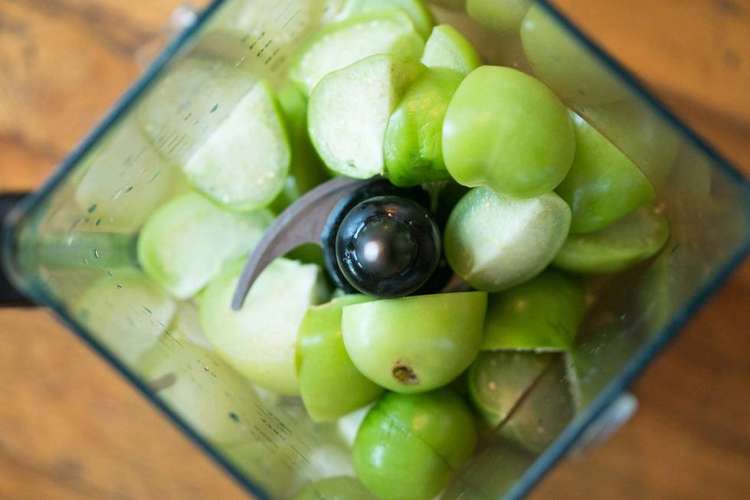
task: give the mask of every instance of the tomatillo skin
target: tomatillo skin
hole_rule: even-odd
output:
[[[528,11],[521,24],[520,33],[524,52],[536,75],[548,85],[568,104],[584,106],[597,105],[616,101],[628,96],[628,90],[608,68],[601,62],[555,18],[542,7],[534,5]]]
[[[653,207],[644,207],[600,231],[594,233],[570,235],[561,248],[553,262],[556,267],[573,273],[584,274],[604,274],[620,272],[655,255],[663,248],[669,237],[669,223],[665,216],[659,213]]]
[[[474,418],[463,400],[447,388],[428,393],[413,395],[388,393],[372,408],[361,425],[354,443],[353,456],[355,471],[365,486],[381,500],[428,500],[434,497],[448,484],[455,473],[469,458],[476,447],[477,437]]]
[[[637,97],[633,96],[611,104],[586,108],[585,118],[634,162],[648,179],[657,191],[663,188],[674,167],[682,141],[674,128]]]
[[[485,333],[482,346],[482,350],[566,351],[572,347],[585,312],[585,297],[583,288],[578,281],[559,272],[548,270],[531,280],[501,293],[490,295],[484,329]]]
[[[506,420],[513,409],[550,364],[553,358],[553,354],[539,354],[528,352],[496,351],[481,353],[469,369],[467,374],[468,388],[471,401],[490,427],[496,427]]]
[[[444,293],[379,300],[371,302],[346,306],[343,311],[342,322],[343,337],[347,352],[357,369],[375,383],[390,390],[403,393],[426,392],[448,384],[470,365],[478,353],[482,338],[482,329],[486,306],[486,292],[461,292],[457,293]]]
[[[533,0],[466,0],[466,10],[468,15],[484,26],[494,31],[499,34],[504,34],[517,33],[521,23],[530,6],[533,4]]]
[[[522,398],[506,422],[497,429],[495,438],[502,442],[512,442],[534,453],[541,453],[559,436],[575,416],[575,406],[564,362],[562,357],[557,357],[535,382],[532,390],[528,391],[526,397]]]
[[[587,233],[603,229],[620,218],[653,201],[655,192],[651,184],[635,163],[606,138],[580,116],[571,112],[576,134],[576,151],[572,167],[566,178],[558,187],[556,191],[571,207],[572,216],[570,229],[572,233]]]
[[[441,141],[443,119],[450,100],[463,78],[461,74],[453,70],[441,68],[432,68],[425,71],[406,92],[401,102],[390,117],[385,135],[384,152],[387,177],[395,186],[413,186],[434,181],[450,180],[450,176],[445,168],[442,152]]]
[[[357,409],[373,401],[382,393],[383,389],[368,379],[356,369],[346,352],[341,334],[341,317],[343,306],[365,302],[372,299],[359,295],[349,295],[337,298],[326,304],[309,308],[298,330],[296,358],[300,393],[307,411],[313,421],[319,422],[332,421]]]
[[[511,68],[492,66],[483,66],[468,74],[451,99],[443,124],[443,158],[449,173],[459,183],[470,187],[487,186],[497,193],[517,198],[533,197],[552,191],[567,175],[574,157],[575,139],[572,122],[565,107],[550,89],[533,77]]]

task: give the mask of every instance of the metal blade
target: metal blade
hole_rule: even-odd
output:
[[[321,233],[333,208],[345,195],[355,190],[368,181],[339,177],[321,184],[307,193],[286,209],[269,228],[252,253],[239,279],[231,304],[234,310],[241,309],[248,292],[259,275],[274,259],[281,256],[303,244],[310,243],[321,245]]]

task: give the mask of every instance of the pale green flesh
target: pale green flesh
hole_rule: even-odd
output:
[[[180,332],[170,332],[162,337],[158,343],[142,359],[139,364],[140,375],[145,379],[162,400],[201,434],[214,443],[228,445],[240,443],[248,438],[247,425],[259,418],[257,407],[260,403],[252,386],[215,354],[194,344],[183,342]]]
[[[256,418],[248,421],[239,421],[249,436],[236,445],[222,447],[228,458],[245,474],[249,476],[274,498],[290,499],[307,484],[316,479],[340,476],[354,475],[350,450],[337,436],[333,425],[313,423],[306,415],[297,398],[277,397],[273,400],[268,399],[270,392],[255,387],[259,401]]]
[[[563,360],[556,356],[550,365],[535,382],[533,389],[522,399],[504,424],[500,426],[496,433],[504,439],[516,444],[534,453],[541,453],[550,446],[575,416],[575,407]]]
[[[357,433],[364,419],[373,405],[369,405],[348,414],[338,419],[336,424],[339,435],[345,444],[350,447],[353,445]]]
[[[249,210],[267,205],[281,190],[289,168],[290,156],[289,145],[280,115],[270,88],[247,73],[222,62],[195,58],[179,61],[157,84],[140,104],[136,115],[143,133],[163,156],[181,167],[191,184],[205,195],[232,210]]]
[[[517,200],[499,196],[485,188],[476,188],[467,193],[454,208],[447,223],[444,238],[446,256],[453,270],[477,289],[488,291],[501,291],[534,277],[550,263],[565,241],[570,223],[570,210],[565,202],[552,192],[536,198]]]
[[[279,213],[305,193],[314,187],[323,182],[329,177],[322,162],[315,151],[308,134],[307,119],[307,98],[295,85],[288,83],[278,91],[278,101],[283,113],[285,124],[291,147],[291,161],[288,175],[281,192],[269,207],[274,213]]]
[[[221,123],[229,117],[234,106],[257,83],[254,78],[221,61],[198,58],[186,58],[173,64],[168,71],[149,91],[139,104],[135,117],[143,134],[166,159],[183,167],[200,146]]]
[[[325,23],[324,15],[331,0],[282,1],[278,0],[253,0],[247,1],[225,3],[215,14],[197,39],[196,45],[191,48],[191,54],[198,54],[205,57],[221,59],[254,75],[259,75],[275,84],[286,80],[289,62],[302,44]]]
[[[104,139],[90,152],[76,169],[76,174],[81,173],[81,179],[76,181],[74,198],[79,208],[88,212],[93,223],[88,228],[93,231],[131,233],[138,229],[159,206],[173,195],[187,189],[187,183],[179,168],[161,155],[143,135],[135,120],[124,120],[114,127]]]
[[[416,63],[401,63],[394,56],[376,55],[326,76],[315,89],[310,98],[308,110],[308,117],[310,136],[317,151],[327,166],[336,173],[354,178],[368,178],[384,172],[384,155],[383,151],[384,135],[389,118],[405,88],[419,73],[421,67]]]
[[[137,363],[142,356],[155,345],[170,323],[176,309],[176,304],[169,296],[140,272],[132,269],[111,270],[108,276],[100,279],[75,300],[71,307],[73,315],[81,324],[87,328],[94,338],[129,365]]]
[[[481,59],[475,48],[471,44],[462,34],[450,25],[439,25],[434,27],[431,34],[426,43],[421,61],[427,67],[451,69],[465,75],[469,73],[481,64]]]
[[[457,377],[472,361],[478,352],[481,341],[481,332],[486,304],[486,294],[479,292],[437,294],[390,299],[348,306],[343,309],[342,330],[347,353],[359,371],[378,384],[393,391],[406,393],[423,392],[445,385]]]
[[[618,272],[657,254],[667,241],[669,234],[668,220],[662,215],[655,213],[652,208],[648,207],[639,210],[601,231],[592,234],[570,235],[553,262],[556,267],[572,272],[587,274],[602,274]]]
[[[273,217],[266,211],[258,211],[245,214],[226,212],[196,193],[189,193],[173,200],[153,214],[140,233],[138,243],[138,256],[140,264],[149,276],[178,299],[189,299],[218,274],[224,264],[249,253],[260,239]]]
[[[268,205],[282,189],[288,172],[291,156],[288,140],[274,98],[266,84],[258,83],[236,106],[229,117],[203,144],[184,166],[184,171],[194,185],[211,198],[233,210],[250,210]]]
[[[298,328],[309,306],[322,301],[327,295],[318,266],[277,258],[258,278],[248,294],[241,311],[232,310],[230,305],[243,262],[230,266],[209,284],[199,299],[201,322],[207,338],[226,361],[250,380],[260,386],[282,394],[298,394],[298,386],[295,363],[295,350]]]
[[[498,351],[481,353],[469,369],[468,378],[468,386],[472,402],[490,426],[495,427],[505,420],[513,409],[551,362],[552,355],[543,354]]]
[[[343,0],[343,7],[336,18],[343,19],[367,13],[379,13],[400,10],[407,14],[412,22],[416,31],[424,38],[428,36],[434,23],[432,16],[429,10],[421,0]]]
[[[213,351],[213,346],[206,337],[201,326],[198,307],[193,301],[185,301],[178,304],[174,319],[167,331],[173,338],[181,342],[184,341],[204,350],[209,351]]]
[[[396,11],[386,13],[365,15],[332,25],[318,33],[309,43],[293,66],[290,76],[306,94],[310,95],[318,83],[327,75],[376,54],[393,54],[405,59],[418,59],[423,50],[424,42],[414,31],[412,23],[404,13]]]

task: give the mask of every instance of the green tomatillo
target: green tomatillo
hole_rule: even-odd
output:
[[[383,174],[385,169],[384,150],[384,137],[391,113],[395,110],[404,92],[425,68],[416,61],[405,61],[399,56],[381,54],[372,56],[326,75],[314,89],[309,99],[308,114],[309,133],[313,144],[328,168],[340,175],[364,179]]]
[[[501,293],[490,295],[485,323],[485,332],[482,349],[489,350],[565,351],[571,347],[584,314],[585,300],[583,287],[574,279],[559,272],[548,270],[531,280]]]
[[[433,498],[448,484],[455,473],[470,457],[477,443],[477,435],[473,416],[461,398],[446,388],[429,393],[409,395],[388,393],[372,408],[361,425],[354,443],[353,456],[356,473],[365,486],[381,500],[428,500]]]
[[[532,389],[528,391],[526,396],[520,400],[507,419],[496,431],[498,437],[504,442],[511,441],[534,453],[541,453],[553,442],[566,427],[575,415],[575,406],[565,368],[563,360],[558,356],[535,381]]]
[[[663,187],[673,168],[681,145],[680,137],[674,128],[638,97],[630,97],[624,100],[605,105],[586,107],[584,115],[587,121],[631,159],[648,179],[657,191]]]
[[[377,12],[358,15],[340,22],[331,24],[320,30],[308,41],[291,64],[290,77],[308,97],[320,81],[328,74],[347,67],[373,55],[392,54],[405,59],[419,59],[424,47],[424,40],[416,32],[411,18],[404,11],[391,9],[385,12]]]
[[[453,70],[440,68],[432,68],[425,71],[409,88],[398,106],[390,117],[385,133],[384,152],[387,177],[396,186],[413,186],[427,182],[449,180],[450,176],[445,168],[442,152],[441,141],[443,119],[450,100],[462,79],[461,74]]]
[[[499,34],[508,34],[517,33],[520,25],[533,0],[466,0],[466,8],[468,15],[484,26],[494,31]]]
[[[596,105],[616,101],[627,96],[627,89],[606,66],[551,14],[541,6],[535,4],[528,11],[522,22],[520,31],[524,52],[535,74],[548,85],[569,105]]]
[[[265,268],[251,288],[241,309],[236,311],[231,308],[232,299],[244,262],[238,262],[226,267],[224,271],[210,283],[199,298],[200,320],[207,339],[228,363],[255,384],[280,394],[297,395],[299,390],[295,360],[296,341],[299,327],[308,308],[327,299],[328,293],[320,268],[313,264],[304,264],[279,257]]]
[[[482,328],[486,305],[486,294],[482,292],[461,292],[424,295],[382,300],[346,306],[343,311],[342,324],[343,337],[347,352],[357,369],[377,384],[393,391],[407,393],[425,392],[445,385],[454,379],[469,366],[478,353],[482,338]]]
[[[572,167],[566,178],[558,187],[556,191],[572,207],[571,233],[585,233],[599,230],[637,209],[653,201],[655,194],[653,187],[634,162],[580,116],[571,112],[576,132],[576,152]]]
[[[571,272],[585,274],[603,274],[619,272],[658,253],[667,241],[669,234],[669,226],[666,217],[658,213],[651,207],[645,207],[600,231],[588,234],[570,235],[554,259],[554,266]]]
[[[553,355],[522,352],[495,351],[481,353],[469,369],[467,378],[469,391],[472,403],[489,425],[494,428],[501,424],[506,419],[522,398],[533,386],[535,382],[549,365]]]
[[[381,394],[383,389],[364,376],[357,370],[347,354],[341,332],[341,323],[342,309],[347,305],[366,302],[372,299],[361,295],[348,295],[337,298],[326,304],[311,307],[307,312],[300,326],[297,339],[297,368],[300,391],[307,412],[314,421],[332,421],[371,402]]]
[[[448,107],[443,124],[443,156],[448,171],[457,182],[470,187],[487,186],[497,193],[517,198],[534,197],[551,191],[564,179],[572,164],[575,148],[574,129],[566,108],[549,88],[534,78],[510,67],[483,66],[468,74],[456,91]]]

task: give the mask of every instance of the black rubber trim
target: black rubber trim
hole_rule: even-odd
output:
[[[2,266],[0,264],[0,307],[30,307],[35,305],[12,285]],[[0,226],[8,214],[17,203],[30,193],[18,192],[13,192],[9,193],[0,193]],[[0,241],[0,248],[4,247],[4,242]],[[0,232],[0,238],[2,238],[3,232]]]

